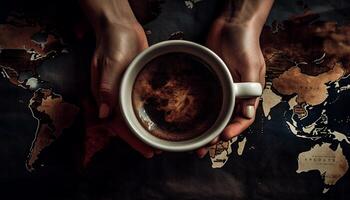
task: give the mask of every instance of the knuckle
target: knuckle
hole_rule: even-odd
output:
[[[110,95],[111,94],[113,89],[111,88],[113,88],[111,84],[110,83],[102,82],[101,83],[99,90],[101,94],[102,96],[102,94],[106,94]]]

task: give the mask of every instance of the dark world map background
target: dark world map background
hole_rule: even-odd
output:
[[[0,199],[177,199],[348,199],[350,182],[349,168],[350,150],[350,79],[349,74],[350,70],[350,3],[344,0],[332,1],[276,1],[261,37],[262,48],[267,64],[267,82],[255,122],[243,135],[211,147],[209,155],[200,160],[194,153],[164,153],[149,160],[145,159],[113,135],[86,135],[84,131],[81,98],[89,95],[89,60],[94,48],[94,36],[87,25],[76,1],[26,1],[14,0],[0,2]],[[150,0],[141,5],[132,0],[132,8],[147,7],[148,12],[138,15],[144,26],[150,44],[169,39],[185,39],[203,43],[209,27],[218,10],[220,1],[208,0],[170,0],[162,1]]]

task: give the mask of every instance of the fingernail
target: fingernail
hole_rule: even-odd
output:
[[[108,105],[106,103],[102,103],[100,106],[99,111],[99,118],[103,119],[104,118],[108,117],[110,109]]]
[[[253,118],[255,113],[255,109],[253,105],[250,105],[246,106],[243,112],[243,116],[249,119],[252,119]]]

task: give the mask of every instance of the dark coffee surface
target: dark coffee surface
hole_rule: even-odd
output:
[[[216,76],[207,65],[191,55],[182,53],[169,53],[156,58],[147,64],[139,74],[134,85],[133,100],[134,110],[143,126],[154,135],[163,139],[178,141],[179,140],[185,140],[193,138],[204,132],[212,126],[218,116],[222,102],[222,89]]]

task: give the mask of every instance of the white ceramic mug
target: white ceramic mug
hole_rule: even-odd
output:
[[[260,96],[262,93],[262,87],[260,83],[254,82],[234,83],[228,68],[218,55],[206,47],[192,42],[181,40],[168,40],[151,46],[139,54],[131,63],[123,76],[120,88],[120,97],[119,101],[122,114],[128,126],[135,135],[141,140],[147,144],[157,149],[176,152],[194,150],[206,145],[221,133],[231,118],[234,108],[236,98],[252,98]],[[217,76],[221,84],[223,97],[222,105],[217,119],[211,127],[202,134],[192,139],[181,141],[172,141],[159,138],[153,135],[145,129],[139,121],[133,108],[132,95],[134,83],[139,73],[145,65],[157,57],[169,53],[186,53],[198,58],[208,65]]]

